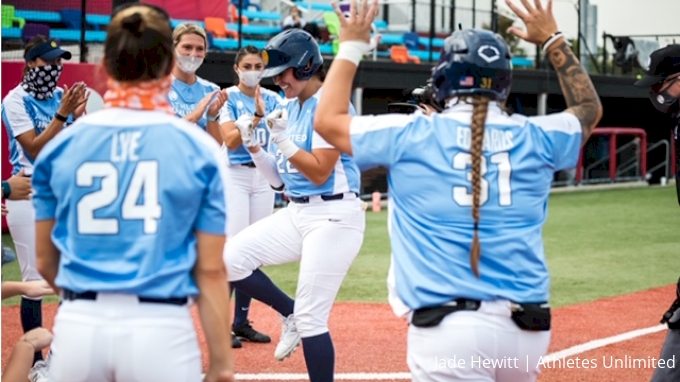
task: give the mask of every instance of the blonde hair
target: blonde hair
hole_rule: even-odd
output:
[[[178,45],[182,37],[187,34],[195,34],[203,38],[206,51],[208,50],[208,41],[207,34],[204,28],[194,23],[182,23],[175,28],[172,35],[173,43],[175,47]]]
[[[171,72],[174,61],[172,49],[171,27],[167,16],[158,8],[143,4],[128,7],[119,11],[112,19],[107,28],[107,35],[104,46],[104,66],[111,77],[118,81],[144,81],[156,79],[168,76]]]
[[[471,180],[473,192],[472,202],[472,215],[474,220],[473,239],[470,252],[470,262],[472,271],[476,277],[480,278],[479,267],[479,263],[481,256],[481,248],[479,240],[478,227],[480,216],[481,182],[481,161],[483,145],[484,130],[490,99],[485,96],[474,95],[471,100],[473,107],[471,126],[471,132],[472,136],[470,152],[472,161],[472,165]]]

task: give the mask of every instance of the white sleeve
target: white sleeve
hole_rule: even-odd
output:
[[[33,123],[26,110],[25,102],[18,96],[13,96],[7,98],[3,107],[5,109],[6,121],[10,132],[15,138],[35,128]]]
[[[250,153],[250,154],[257,169],[270,184],[273,189],[277,191],[282,191],[284,184],[279,174],[275,157],[263,149],[261,149],[256,153]]]

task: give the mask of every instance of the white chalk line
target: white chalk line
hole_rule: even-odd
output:
[[[610,345],[626,341],[661,331],[667,329],[666,325],[655,326],[631,331],[613,336],[591,341],[549,354],[542,359],[544,363],[555,361],[580,354]],[[393,373],[339,373],[335,374],[335,380],[367,381],[384,380],[410,380],[412,375],[408,372],[395,372]],[[242,380],[261,381],[265,380],[274,381],[291,381],[308,380],[308,375],[305,373],[258,373],[256,374],[236,374],[236,380]]]

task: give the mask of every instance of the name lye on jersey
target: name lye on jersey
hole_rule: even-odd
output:
[[[142,134],[140,131],[134,131],[132,132],[121,132],[112,136],[111,153],[110,157],[112,162],[137,161],[139,160],[137,153],[139,146],[139,139]]]
[[[486,128],[484,132],[483,147],[483,151],[491,152],[508,151],[514,147],[514,136],[513,132],[509,130],[505,131],[492,128]],[[468,127],[457,127],[457,146],[464,150],[468,150],[471,146],[471,129]]]

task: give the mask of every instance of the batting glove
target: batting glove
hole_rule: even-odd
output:
[[[244,114],[239,117],[235,123],[236,126],[240,133],[242,140],[243,144],[247,147],[254,147],[259,145],[255,135],[253,123],[252,116]]]
[[[284,109],[277,109],[266,116],[267,125],[270,131],[272,140],[276,143],[280,143],[288,138],[286,131],[287,127],[288,119],[287,111]]]

